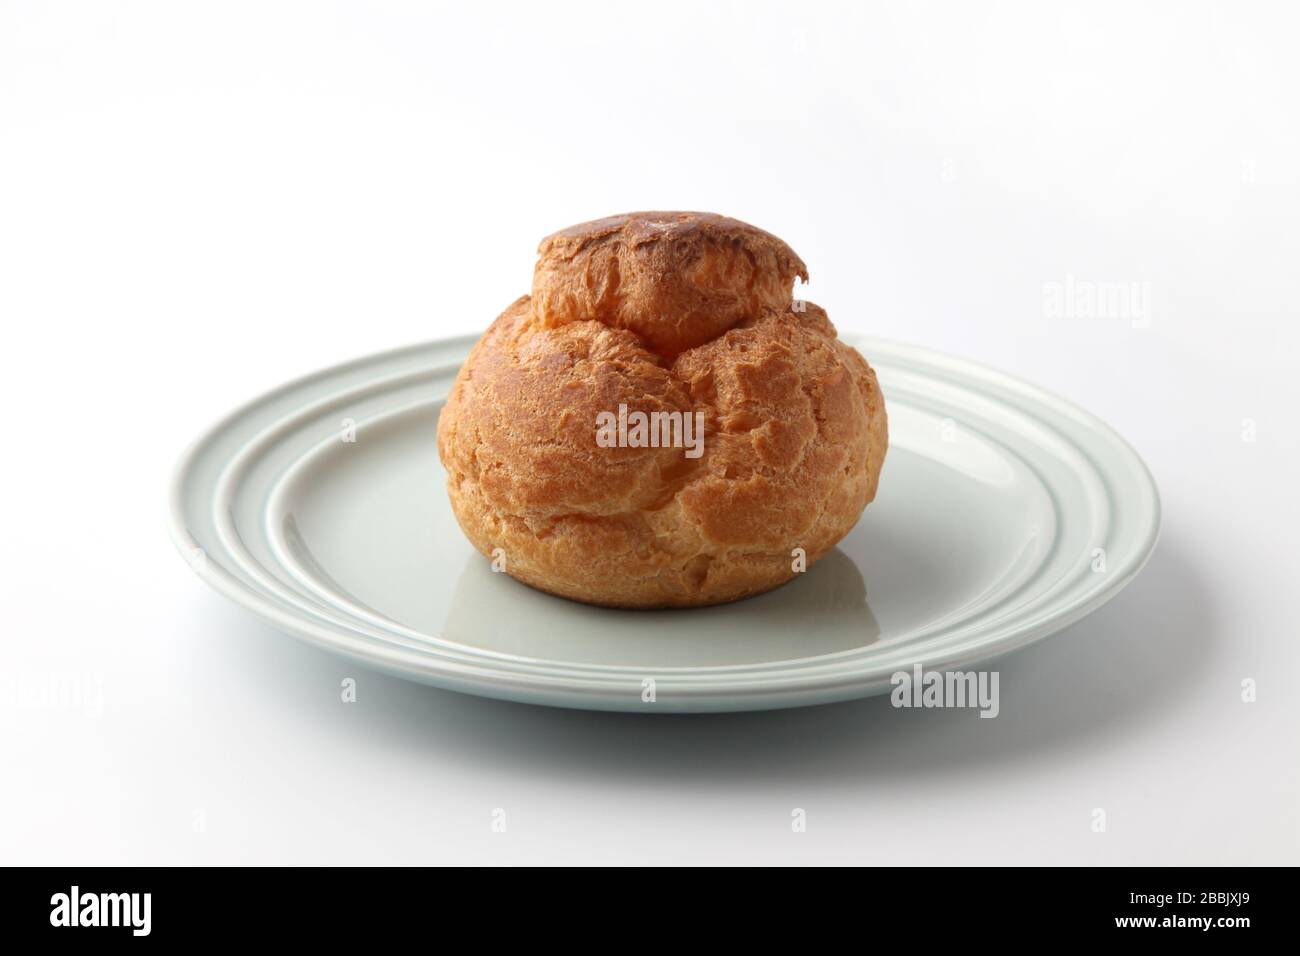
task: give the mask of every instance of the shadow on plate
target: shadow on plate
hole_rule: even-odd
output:
[[[583,712],[507,703],[438,690],[360,668],[292,639],[214,596],[214,616],[228,637],[207,663],[230,671],[232,680],[265,684],[264,693],[283,705],[285,724],[336,717],[340,679],[357,676],[360,701],[353,718],[340,728],[340,745],[401,752],[408,760],[493,767],[519,773],[630,782],[642,786],[724,786],[740,781],[777,785],[791,780],[853,783],[886,774],[896,778],[942,777],[1024,761],[1055,759],[1133,732],[1140,723],[1174,719],[1179,701],[1189,696],[1202,679],[1216,631],[1215,612],[1204,577],[1169,535],[1138,579],[1105,607],[1069,629],[999,661],[1001,712],[996,719],[980,719],[976,711],[893,709],[887,696],[812,708],[739,714],[671,716]]]
[[[671,660],[678,666],[736,665],[788,659],[792,634],[798,635],[801,653],[815,657],[869,645],[879,638],[880,628],[868,605],[865,583],[855,562],[835,548],[816,565],[781,588],[731,604],[687,610],[632,611],[593,607],[543,594],[490,569],[490,562],[473,552],[462,571],[442,633],[471,646],[524,657],[539,657],[539,645],[544,646],[547,659],[653,668],[655,661]]]

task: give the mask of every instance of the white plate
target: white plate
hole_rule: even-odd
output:
[[[1160,528],[1158,491],[1140,458],[1114,431],[1078,407],[1019,380],[965,360],[883,340],[852,339],[878,372],[890,416],[890,445],[877,498],[839,548],[792,583],[767,594],[725,606],[694,610],[626,611],[592,608],[540,593],[497,573],[464,539],[450,510],[435,446],[436,419],[448,388],[474,339],[462,337],[368,357],[291,383],[235,411],[196,443],[179,463],[172,488],[170,526],[176,543],[210,585],[291,633],[370,666],[432,685],[477,694],[557,706],[654,712],[743,710],[803,706],[889,691],[891,675],[919,664],[928,669],[971,669],[1074,623],[1113,596],[1144,566]],[[654,702],[642,699],[647,679],[655,680]]]

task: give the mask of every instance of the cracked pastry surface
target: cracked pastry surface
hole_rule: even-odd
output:
[[[635,213],[571,227],[542,240],[531,293],[508,306],[476,344],[455,381],[438,422],[438,445],[454,513],[471,543],[487,556],[499,548],[508,574],[538,589],[588,603],[633,608],[718,604],[772,589],[794,577],[795,549],[803,549],[808,568],[847,534],[874,496],[887,445],[886,413],[874,372],[855,350],[840,342],[824,310],[810,303],[793,306],[793,279],[808,276],[802,261],[779,238],[735,220],[704,213]],[[690,459],[681,447],[599,447],[597,415],[616,412],[622,404],[628,411],[704,413],[702,455]]]

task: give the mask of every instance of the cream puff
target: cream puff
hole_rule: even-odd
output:
[[[542,591],[591,604],[631,608],[686,607],[721,603],[771,590],[812,565],[850,531],[874,496],[887,445],[886,411],[875,374],[858,352],[838,340],[824,309],[792,298],[794,278],[808,279],[805,265],[781,239],[744,223],[709,213],[643,211],[566,228],[542,240],[530,295],[518,299],[500,315],[470,352],[439,415],[438,447],[453,511],[470,542],[514,578]]]

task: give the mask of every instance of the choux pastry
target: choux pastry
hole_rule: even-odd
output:
[[[727,602],[775,588],[811,566],[849,532],[875,494],[887,446],[886,410],[874,371],[855,350],[839,341],[824,309],[792,298],[794,278],[808,279],[805,265],[781,239],[744,223],[710,213],[644,212],[611,217],[561,230],[541,241],[531,293],[510,304],[473,347],[440,413],[437,441],[453,512],[471,543],[519,581],[549,593],[592,604],[628,608],[687,607]]]

